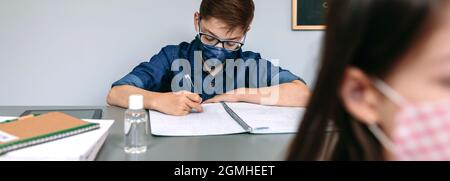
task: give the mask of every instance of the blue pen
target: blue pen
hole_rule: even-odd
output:
[[[192,81],[192,80],[188,74],[187,74],[183,77],[186,78],[189,83],[191,84],[192,88],[194,88],[195,87]]]
[[[193,89],[195,87],[191,78],[188,74],[185,74],[184,78],[187,79],[187,80],[191,85]],[[199,112],[195,109],[191,109],[191,111],[189,112],[193,113],[197,113]]]

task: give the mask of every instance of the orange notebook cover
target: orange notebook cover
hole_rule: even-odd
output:
[[[98,129],[100,125],[96,123],[92,123],[78,119],[62,113],[57,112],[53,112],[37,116],[32,115],[19,118],[19,119],[7,121],[0,124],[0,154],[26,147],[51,141],[71,136],[93,130]]]

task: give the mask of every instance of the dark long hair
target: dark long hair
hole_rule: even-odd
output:
[[[370,76],[384,78],[395,65],[408,48],[423,34],[424,28],[431,16],[434,7],[438,7],[440,0],[331,0],[327,20],[327,27],[322,55],[321,67],[314,91],[298,132],[291,146],[287,160],[384,160],[383,150],[381,145],[364,124],[354,120],[346,110],[338,95],[344,72],[349,66],[358,68]]]

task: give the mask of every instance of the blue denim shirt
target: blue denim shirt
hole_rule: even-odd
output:
[[[211,81],[212,84],[216,81],[223,81],[223,91],[204,91],[208,89],[217,89],[218,85],[214,88],[210,86],[206,86],[202,83],[211,75],[207,72],[203,70],[202,61],[199,68],[195,63],[198,59],[194,56],[201,55],[202,44],[197,38],[190,43],[184,42],[178,45],[165,46],[159,53],[153,56],[149,62],[144,62],[137,66],[127,75],[113,84],[112,86],[129,85],[154,92],[176,92],[182,90],[173,90],[172,80],[178,75],[183,74],[189,74],[194,84],[189,91],[198,93],[203,100],[207,100],[219,94],[239,88],[245,87],[248,88],[256,88],[267,87],[299,80],[305,83],[302,79],[288,71],[274,65],[270,62],[261,58],[260,54],[248,51],[244,52],[240,49],[237,53],[237,58],[246,63],[251,60],[256,63],[249,66],[242,66],[234,68],[234,75],[227,75],[225,69],[226,63],[221,74],[226,78]],[[173,68],[177,60],[184,60],[192,66],[191,71]],[[184,79],[178,83],[181,85],[187,82]],[[260,75],[256,78],[249,75]],[[201,74],[195,74],[200,69]],[[194,75],[201,75],[201,77]]]

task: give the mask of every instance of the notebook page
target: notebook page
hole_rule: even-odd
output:
[[[153,135],[164,136],[196,136],[219,135],[236,134],[246,132],[234,119],[232,119],[229,115],[224,109],[222,105],[218,103],[213,104],[204,104],[202,105],[204,112],[200,113],[192,113],[186,116],[172,116],[164,114],[159,112],[153,111],[149,111],[150,116],[151,130]]]
[[[243,103],[227,103],[228,106],[251,127],[255,130],[252,133],[260,134],[277,133],[296,133],[298,129],[305,110],[304,108],[281,107],[269,106],[265,106],[253,104]],[[254,128],[270,128],[266,129],[257,130]]]

